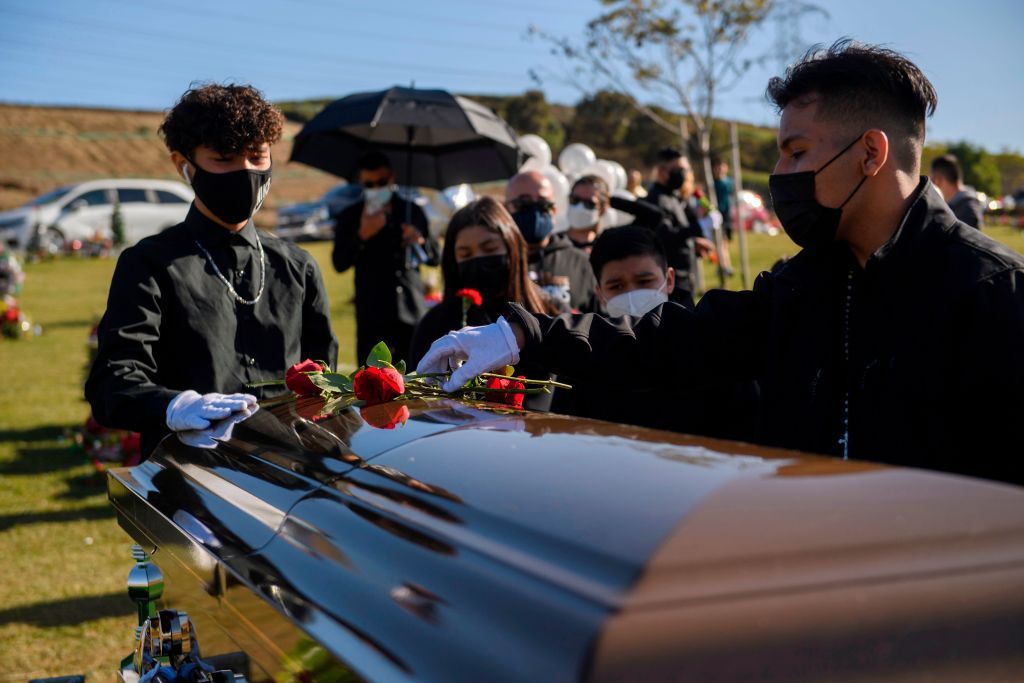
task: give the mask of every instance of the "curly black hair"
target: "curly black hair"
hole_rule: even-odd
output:
[[[221,153],[236,154],[263,143],[274,144],[281,139],[284,117],[280,111],[264,99],[262,93],[250,85],[228,84],[208,84],[190,88],[167,113],[159,129],[169,150],[191,155],[198,146],[205,145]]]
[[[842,123],[846,135],[860,133],[871,127],[883,128],[890,136],[898,159],[904,168],[910,168],[919,161],[925,133],[925,118],[934,113],[938,99],[933,85],[916,65],[900,53],[880,46],[863,44],[844,37],[827,48],[815,45],[795,64],[790,66],[783,77],[772,77],[767,87],[766,96],[780,111],[792,102],[799,105],[812,98],[818,102],[817,116]]]

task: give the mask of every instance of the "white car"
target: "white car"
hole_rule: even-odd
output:
[[[0,239],[13,248],[22,250],[38,248],[54,252],[63,251],[65,245],[77,240],[107,239],[111,234],[111,221],[115,203],[119,203],[124,226],[126,244],[132,244],[145,237],[156,233],[183,221],[194,196],[192,189],[180,182],[150,179],[100,179],[61,187],[38,197],[20,208],[0,213]]]

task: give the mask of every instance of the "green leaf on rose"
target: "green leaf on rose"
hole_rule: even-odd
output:
[[[340,373],[317,373],[308,375],[313,384],[322,390],[335,393],[353,392],[353,383],[352,379],[345,375]]]
[[[371,350],[367,359],[367,366],[380,368],[383,367],[392,367],[392,356],[389,347],[382,341],[376,344]]]
[[[395,368],[399,374],[405,375],[407,368],[405,360],[400,360],[395,366]]]

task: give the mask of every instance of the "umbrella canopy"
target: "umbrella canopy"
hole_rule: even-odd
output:
[[[439,189],[459,184],[505,179],[517,173],[521,159],[516,134],[509,125],[492,111],[477,102],[442,91],[395,87],[384,91],[353,94],[331,103],[305,125],[296,137],[291,159],[352,180],[356,180],[358,159],[365,151],[376,150],[389,156],[398,184]]]

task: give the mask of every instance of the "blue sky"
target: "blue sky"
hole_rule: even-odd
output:
[[[556,77],[564,68],[543,43],[525,37],[531,22],[556,35],[579,36],[586,21],[600,12],[598,0],[527,0],[499,3],[476,0],[359,0],[203,0],[0,0],[0,101],[164,110],[194,81],[250,81],[275,100],[339,95],[397,84],[481,93],[516,93],[533,86],[529,71],[540,71],[549,100],[573,103],[580,92]],[[921,66],[939,91],[939,109],[928,125],[929,141],[969,140],[996,151],[1007,147],[1024,153],[1024,39],[1024,3],[1019,0],[982,0],[958,4],[912,0],[820,0],[829,17],[809,16],[800,22],[798,33],[804,43],[831,42],[842,35],[889,46],[908,55]],[[719,115],[773,126],[777,116],[762,98],[765,82],[781,68],[775,59],[749,72],[737,88],[722,97]],[[770,21],[751,41],[749,56],[772,51],[779,42],[779,25]]]

